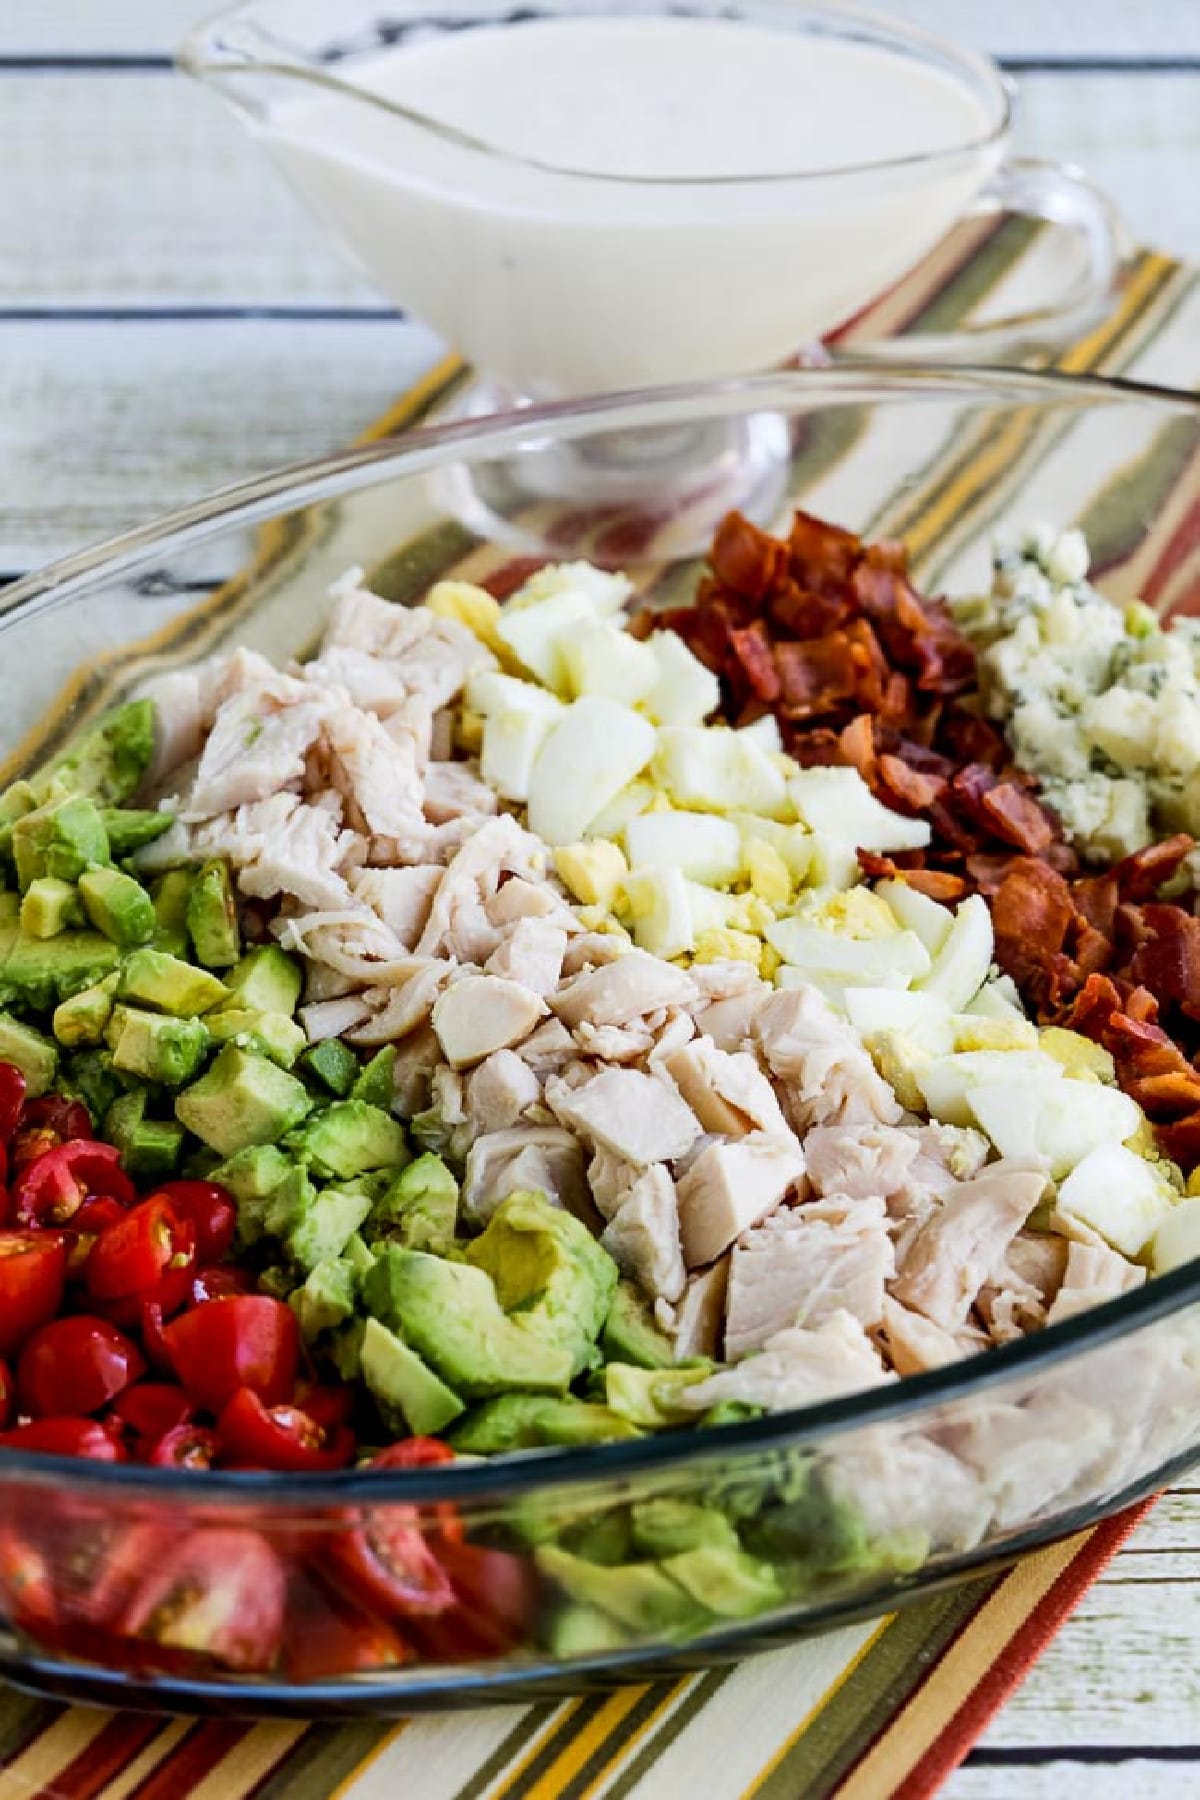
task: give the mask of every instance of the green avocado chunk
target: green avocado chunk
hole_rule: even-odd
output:
[[[180,1086],[194,1076],[207,1054],[209,1039],[202,1021],[194,1018],[180,1019],[119,1004],[114,1007],[105,1035],[113,1056],[113,1066],[119,1072],[172,1086]]]
[[[14,1064],[26,1078],[28,1097],[37,1098],[47,1093],[54,1083],[58,1066],[58,1052],[56,1046],[38,1031],[14,1018],[9,1013],[0,1011],[0,1060]]]
[[[95,985],[111,973],[120,958],[117,948],[109,939],[94,931],[65,931],[50,939],[40,940],[18,930],[0,972],[4,986],[15,1001],[39,1011],[49,1011],[57,1002]]]
[[[79,892],[85,912],[93,926],[125,951],[149,942],[157,928],[157,919],[149,893],[133,877],[113,868],[94,868],[79,876]]]
[[[18,818],[13,827],[12,846],[19,886],[23,892],[37,879],[48,876],[73,883],[88,870],[108,864],[110,857],[109,844],[100,813],[92,800],[78,794],[44,804]]]
[[[116,860],[127,856],[162,836],[174,822],[174,815],[168,812],[128,809],[111,807],[101,809],[101,815],[108,837],[111,855]]]
[[[631,1563],[612,1567],[590,1562],[557,1546],[545,1545],[534,1553],[539,1571],[572,1599],[597,1608],[638,1637],[687,1637],[697,1633],[711,1622],[711,1612],[654,1563]]]
[[[389,1244],[362,1283],[365,1308],[408,1342],[450,1387],[467,1399],[485,1399],[512,1389],[559,1394],[567,1389],[575,1371],[569,1351],[553,1343],[543,1343],[530,1316],[509,1317],[501,1307],[492,1280],[482,1269]]]
[[[302,986],[302,973],[295,960],[278,946],[271,944],[253,948],[240,958],[224,978],[230,996],[224,1004],[230,1009],[275,1013],[291,1017],[299,1000]],[[353,1053],[346,1049],[346,1055],[353,1058]]]
[[[209,1178],[227,1188],[236,1202],[238,1218],[237,1230],[239,1242],[244,1246],[257,1242],[265,1234],[265,1223],[272,1196],[278,1193],[294,1171],[294,1165],[275,1145],[261,1144],[241,1149],[227,1160],[214,1166]]]
[[[186,912],[193,879],[192,871],[185,869],[172,869],[163,874],[151,889],[157,924],[152,942],[155,948],[183,960],[189,954],[189,942],[186,926]]]
[[[276,1142],[308,1115],[313,1103],[301,1082],[268,1060],[228,1044],[219,1053],[206,1074],[176,1098],[176,1118],[205,1143],[227,1158],[247,1146]]]
[[[390,1115],[357,1099],[334,1102],[314,1113],[287,1144],[296,1156],[307,1161],[320,1176],[347,1179],[372,1170],[401,1167],[409,1158],[403,1129]]]
[[[135,950],[126,960],[121,969],[118,998],[150,1009],[183,1018],[203,1015],[225,998],[227,991],[223,983],[211,974],[158,949],[145,947]]]
[[[148,1095],[144,1089],[134,1089],[113,1101],[104,1116],[104,1136],[121,1151],[125,1169],[135,1180],[149,1182],[167,1179],[175,1172],[185,1136],[183,1127],[173,1120],[154,1120],[146,1117]]]
[[[363,1233],[370,1244],[383,1239],[393,1239],[410,1248],[444,1255],[454,1243],[459,1201],[459,1186],[444,1161],[427,1152],[409,1164],[389,1187],[373,1209]]]
[[[644,1429],[655,1430],[695,1421],[696,1415],[679,1405],[678,1396],[682,1389],[705,1379],[711,1370],[704,1366],[681,1367],[668,1370],[648,1369],[610,1361],[603,1371],[606,1403],[613,1411]]]
[[[701,1547],[716,1547],[736,1550],[739,1546],[736,1530],[726,1515],[717,1509],[694,1502],[670,1497],[661,1497],[635,1503],[630,1510],[632,1541],[638,1554],[656,1561]]]
[[[507,1393],[475,1407],[450,1435],[449,1441],[461,1452],[489,1456],[527,1449],[555,1446],[572,1446],[640,1437],[640,1430],[604,1407],[570,1397]]]
[[[482,1234],[464,1252],[467,1262],[491,1275],[501,1307],[533,1325],[544,1343],[562,1347],[570,1357],[573,1377],[597,1360],[596,1341],[606,1321],[618,1280],[617,1265],[584,1224],[567,1211],[551,1204],[542,1193],[515,1192],[503,1200]]]
[[[673,1367],[675,1359],[672,1342],[655,1324],[649,1307],[633,1284],[623,1280],[618,1283],[601,1338],[602,1347],[608,1360],[633,1364],[644,1368],[663,1369]]]
[[[330,1186],[321,1191],[298,1216],[286,1235],[286,1247],[291,1257],[300,1267],[311,1270],[317,1263],[339,1257],[370,1211],[370,1196],[352,1188]]]
[[[231,1042],[269,1059],[285,1069],[291,1068],[307,1042],[304,1030],[290,1018],[278,1013],[234,1010],[223,1007],[206,1015],[206,1024],[215,1043]]]
[[[299,1059],[301,1070],[316,1077],[324,1087],[337,1097],[343,1098],[349,1095],[358,1075],[359,1061],[349,1047],[336,1038],[329,1038],[318,1043],[304,1052]]]
[[[28,935],[40,939],[52,938],[70,926],[84,924],[84,917],[75,885],[55,877],[43,876],[31,882],[20,905],[20,929]]]
[[[39,801],[55,794],[83,794],[106,806],[119,806],[137,791],[148,770],[154,753],[154,704],[148,700],[136,700],[112,709],[91,729],[80,736],[62,754],[31,779],[31,788]]]
[[[296,1315],[305,1342],[311,1344],[325,1332],[336,1328],[355,1315],[355,1287],[353,1270],[349,1262],[341,1259],[330,1259],[317,1263],[309,1273],[304,1283],[290,1294],[289,1303]]]
[[[193,882],[187,905],[187,927],[199,962],[207,967],[228,969],[237,963],[240,951],[236,898],[228,866],[223,860],[215,859],[204,864]]]
[[[351,1090],[351,1098],[373,1106],[390,1113],[394,1098],[394,1074],[397,1052],[395,1045],[387,1045],[369,1060],[356,1079]]]
[[[567,1605],[558,1610],[549,1625],[547,1648],[556,1659],[569,1660],[602,1655],[625,1646],[628,1635],[616,1621],[596,1608],[582,1605]]]
[[[102,1118],[109,1107],[123,1090],[120,1079],[113,1073],[111,1053],[101,1049],[86,1049],[69,1056],[66,1060],[60,1086],[68,1095],[82,1100],[94,1120]]]
[[[785,1596],[778,1577],[772,1566],[733,1545],[703,1544],[664,1559],[659,1565],[664,1573],[677,1582],[700,1605],[722,1618],[745,1618],[754,1616],[779,1604]]]
[[[52,1025],[56,1039],[67,1048],[101,1044],[112,1013],[119,976],[114,972],[103,981],[83,990],[60,1003],[53,1014]]]
[[[374,1318],[366,1319],[359,1350],[361,1375],[390,1431],[403,1428],[416,1435],[435,1435],[463,1413],[463,1402],[402,1339]]]

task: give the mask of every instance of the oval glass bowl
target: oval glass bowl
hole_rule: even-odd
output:
[[[713,1663],[896,1605],[1083,1526],[1160,1486],[1200,1454],[1200,1264],[1025,1340],[936,1372],[806,1410],[712,1430],[433,1469],[311,1478],[163,1471],[0,1453],[0,1671],[39,1690],[118,1703],[285,1713],[394,1712],[562,1691]],[[328,581],[358,562],[378,591],[403,604],[451,569],[478,576],[513,553],[475,540],[457,519],[453,498],[463,475],[502,496],[506,462],[532,440],[586,455],[589,439],[701,431],[766,413],[786,422],[792,452],[776,519],[798,504],[863,533],[904,537],[925,588],[963,590],[987,581],[991,541],[1040,518],[1084,527],[1103,590],[1163,607],[1197,605],[1195,511],[1200,492],[1200,403],[1181,395],[1048,375],[840,368],[629,396],[419,432],[233,490],[17,584],[0,600],[0,689],[11,775],[50,748],[90,710],[134,689],[147,672],[242,643],[282,657],[302,653],[318,634]],[[474,1559],[475,1631],[451,1633],[393,1616],[410,1659],[368,1669],[322,1609],[310,1576],[331,1566],[331,1540],[443,1528],[434,1501],[453,1501],[469,1543],[504,1556]],[[162,1613],[165,1649],[98,1626],[94,1598],[100,1573],[155,1557],[185,1578],[200,1553],[231,1573],[214,1606],[234,1628],[208,1657]],[[531,528],[562,556],[626,565],[646,592],[665,598],[689,588],[699,565],[671,558],[679,520],[602,506],[510,518],[514,542]],[[237,1615],[251,1600],[236,1572],[246,1557],[292,1593],[286,1642],[327,1645],[321,1656],[264,1664]],[[683,1515],[667,1501],[719,1509],[715,1530],[741,1549],[737,1580],[713,1581],[702,1550],[661,1559],[663,1522]]]

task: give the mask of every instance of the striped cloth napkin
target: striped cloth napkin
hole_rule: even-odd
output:
[[[0,1800],[276,1800],[652,1800],[697,1793],[712,1800],[918,1800],[937,1791],[1145,1511],[1144,1506],[1032,1555],[1011,1569],[981,1577],[883,1619],[856,1625],[733,1666],[553,1703],[513,1705],[386,1723],[322,1724],[176,1720],[63,1706],[17,1693],[0,1693]],[[922,267],[840,334],[843,347],[883,334],[920,334],[1016,313],[1043,299],[1058,255],[1050,235],[1020,219],[995,219],[960,228]],[[1127,262],[1119,306],[1093,333],[1055,358],[1054,366],[1192,388],[1200,377],[1200,275],[1157,253],[1141,252]],[[382,436],[434,417],[462,369],[447,363],[386,413],[369,435]],[[241,612],[249,588],[233,583]]]

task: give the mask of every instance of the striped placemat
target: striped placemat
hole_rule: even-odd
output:
[[[712,1800],[917,1800],[933,1793],[962,1758],[1146,1509],[1140,1508],[881,1620],[856,1625],[726,1668],[553,1703],[501,1707],[396,1722],[337,1724],[178,1720],[63,1706],[10,1691],[0,1695],[0,1800],[248,1800],[248,1796],[311,1800],[665,1800],[693,1792]],[[996,219],[961,228],[914,274],[839,334],[843,347],[885,333],[911,335],[918,354],[920,333],[1024,311],[1061,278],[1060,244],[1024,220]],[[1193,388],[1200,377],[1200,275],[1146,250],[1129,257],[1118,307],[1095,331],[1054,359],[1055,366]],[[451,361],[387,411],[370,435],[382,436],[433,416],[462,371]],[[1169,586],[1190,559],[1197,521],[1177,521],[1140,577]],[[1167,455],[1147,475],[1147,506],[1167,516],[1179,476]],[[243,601],[245,581],[230,589]]]

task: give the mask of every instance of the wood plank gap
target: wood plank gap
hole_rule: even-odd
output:
[[[1200,56],[1081,55],[1035,56],[1018,54],[996,57],[1000,67],[1013,74],[1046,73],[1062,75],[1106,73],[1125,74],[1200,73]],[[153,53],[17,53],[0,53],[0,74],[141,73],[153,74],[172,73],[177,65],[171,56]]]
[[[0,73],[30,74],[45,73],[169,73],[175,70],[175,59],[168,55],[151,53],[141,54],[54,53],[0,53]]]
[[[964,1766],[1032,1766],[1049,1763],[1115,1764],[1132,1761],[1149,1761],[1200,1764],[1200,1745],[1116,1745],[980,1746],[970,1750]]]
[[[391,306],[290,305],[284,304],[220,304],[91,306],[83,305],[7,306],[0,302],[0,324],[87,323],[223,322],[227,321],[371,323],[402,321],[406,314]]]

